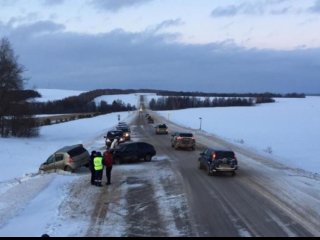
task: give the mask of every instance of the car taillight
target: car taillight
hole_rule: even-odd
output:
[[[74,163],[74,161],[70,156],[68,162],[70,163]]]
[[[183,138],[181,137],[177,137],[177,140],[181,140]]]
[[[213,153],[212,156],[212,160],[215,160],[216,157],[216,153]]]

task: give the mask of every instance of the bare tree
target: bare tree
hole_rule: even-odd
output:
[[[3,138],[10,135],[19,136],[37,135],[35,129],[36,125],[34,120],[30,114],[29,114],[27,105],[25,99],[18,97],[17,91],[22,91],[25,80],[22,75],[24,71],[24,67],[18,63],[18,57],[14,55],[14,51],[11,47],[9,40],[6,38],[2,38],[0,41],[0,134]],[[23,128],[31,128],[29,130]],[[19,124],[16,124],[18,119]],[[28,124],[23,125],[24,122]]]

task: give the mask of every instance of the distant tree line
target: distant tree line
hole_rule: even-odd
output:
[[[172,91],[156,91],[157,95],[162,96],[175,96],[204,97],[239,97],[244,98],[242,97],[261,98],[270,98],[268,99],[275,98],[304,98],[307,96],[303,93],[293,93],[279,94],[266,92],[264,93],[214,93],[194,92],[186,92],[178,91],[180,92]]]
[[[154,93],[160,96],[167,96],[163,98],[165,99],[151,100],[150,104],[150,108],[155,110],[166,109],[179,109],[193,107],[213,107],[236,106],[253,106],[254,104],[265,103],[272,103],[275,97],[280,98],[305,98],[305,94],[295,93],[284,94],[264,93],[247,93],[243,94],[233,93],[214,93],[192,92],[181,92],[160,90],[140,89],[136,90],[132,89],[123,90],[119,89],[99,89],[83,93],[78,96],[67,97],[67,98],[60,100],[44,102],[38,102],[30,103],[33,114],[49,114],[82,113],[99,113],[104,114],[114,112],[129,111],[136,110],[136,107],[129,104],[123,103],[120,99],[111,103],[109,103],[102,101],[98,104],[95,103],[95,99],[101,96],[108,95],[113,95],[139,93]],[[198,97],[205,97],[204,100],[194,98]],[[209,97],[217,97],[210,101]]]
[[[215,97],[211,99],[208,96],[203,99],[196,97],[189,97],[185,96],[181,97],[177,96],[170,96],[168,97],[161,97],[156,100],[155,98],[152,98],[149,104],[150,109],[155,110],[171,110],[191,108],[212,107],[219,107],[242,106],[253,106],[259,103],[269,103],[274,102],[274,99],[265,96],[254,99],[254,98],[227,97]]]
[[[33,114],[58,114],[81,113],[97,113],[104,114],[108,113],[115,112],[131,111],[137,108],[133,105],[129,104],[125,104],[122,100],[116,100],[111,103],[107,103],[106,101],[101,101],[97,105],[93,98],[88,98],[86,94],[81,94],[78,96],[68,97],[61,100],[42,102],[33,102],[29,104]]]

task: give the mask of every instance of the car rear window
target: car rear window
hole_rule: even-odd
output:
[[[68,150],[68,153],[70,156],[71,157],[75,156],[80,155],[85,152],[86,152],[86,149],[83,147],[78,147],[73,149],[72,148],[69,152]]]
[[[219,152],[220,151],[216,152],[216,158],[220,159],[223,158],[234,158],[235,154],[234,156],[234,152],[228,151],[221,151]]]
[[[193,137],[193,134],[189,133],[180,133],[179,135],[182,137]]]

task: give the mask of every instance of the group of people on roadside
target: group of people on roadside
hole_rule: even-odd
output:
[[[106,185],[110,185],[111,183],[111,173],[113,164],[113,160],[112,151],[118,144],[119,143],[119,139],[115,139],[107,150],[103,152],[103,154],[99,151],[92,150],[90,158],[89,166],[91,173],[91,185],[94,185],[100,187],[102,186],[103,170],[106,169]]]

